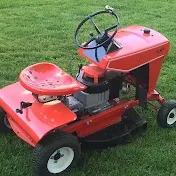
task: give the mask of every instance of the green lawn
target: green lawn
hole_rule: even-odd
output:
[[[77,25],[84,16],[90,13],[103,8],[108,4],[116,8],[120,16],[121,27],[136,24],[147,26],[156,29],[165,35],[171,41],[171,50],[164,64],[157,86],[158,91],[167,99],[176,99],[176,65],[175,61],[176,49],[176,0],[155,0],[151,1],[141,0],[111,0],[110,2],[106,0],[75,0],[37,0],[0,0],[0,73],[1,77],[0,86],[2,87],[18,80],[18,76],[21,70],[27,66],[38,62],[47,61],[60,65],[66,71],[68,71],[68,62],[72,57],[79,58],[79,62],[82,62],[76,51],[77,49],[74,43],[74,31]],[[160,129],[156,123],[156,113],[150,108],[147,110],[141,110],[142,116],[148,120],[148,134],[143,138],[136,139],[130,144],[100,151],[90,152],[84,152],[78,167],[68,174],[70,176],[176,176],[176,132],[173,128],[172,130]],[[31,161],[32,148],[30,147],[21,140],[12,134],[6,135],[0,134],[0,176],[33,176]],[[74,68],[79,63],[74,62]]]

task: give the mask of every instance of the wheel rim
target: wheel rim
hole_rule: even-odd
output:
[[[4,122],[5,126],[9,129],[13,129],[12,128],[7,118],[7,116],[4,117]]]
[[[47,164],[47,167],[49,171],[50,172],[54,174],[59,173],[63,171],[67,168],[68,168],[71,163],[72,163],[74,156],[74,152],[72,148],[68,147],[63,147],[59,149],[54,152],[50,157]]]
[[[167,123],[170,125],[174,124],[176,121],[176,108],[175,108],[173,109],[169,112],[169,113],[167,117]]]

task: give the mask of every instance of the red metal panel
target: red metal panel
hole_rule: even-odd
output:
[[[31,138],[32,138],[34,145],[46,134],[50,131],[61,126],[69,123],[75,120],[76,118],[76,114],[74,113],[69,109],[62,103],[59,101],[53,101],[48,103],[42,104],[44,103],[39,103],[32,95],[32,93],[26,90],[21,86],[19,82],[14,84],[13,84],[6,87],[0,90],[0,106],[7,112],[8,116],[8,117],[12,118],[10,121],[11,125],[12,124],[16,131],[18,131],[21,133],[26,132],[23,134],[19,134],[17,135],[25,136]],[[16,113],[16,109],[20,107],[20,103],[21,101],[28,102],[32,102],[33,104],[32,106],[27,108],[23,110],[23,114]]]
[[[133,100],[129,101],[122,101],[114,107],[110,109],[100,113],[93,116],[90,116],[84,117],[84,119],[80,121],[68,126],[63,129],[64,131],[69,132],[71,133],[76,132],[79,137],[84,137],[86,136],[94,133],[105,128],[121,121],[121,117],[125,110],[132,107],[137,105],[138,104],[138,100]]]
[[[161,57],[155,60],[149,64],[149,92],[155,91],[154,90],[156,86],[156,85],[160,72],[164,59],[164,56]]]
[[[19,123],[18,125],[14,120],[14,119],[9,116],[7,116],[9,122],[13,130],[16,134],[16,135],[29,144],[34,147],[36,145],[36,141],[34,141],[30,135],[20,126],[19,127]]]
[[[109,61],[108,66],[107,64],[107,69],[114,70],[122,72],[127,72],[131,71],[148,63],[154,62],[155,60],[163,58],[168,54],[168,49],[169,43],[166,43],[159,46],[140,52],[129,55],[115,59]],[[162,48],[164,48],[164,50],[160,53],[159,54],[156,52]]]
[[[93,116],[88,116],[79,121],[69,125],[63,128],[63,130],[67,132],[72,133],[76,132],[76,134],[80,137],[85,137],[96,132],[101,130],[107,127],[117,123],[121,121],[122,114],[123,114],[126,109],[129,109],[138,105],[139,101],[137,100],[132,100],[128,101],[122,100],[121,102],[112,108],[103,112],[100,113]],[[161,104],[165,103],[164,102],[164,100],[157,91],[154,90],[153,93],[148,93],[147,97],[148,101],[157,101]]]

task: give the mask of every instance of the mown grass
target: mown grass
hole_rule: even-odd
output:
[[[68,72],[68,61],[74,57],[80,60],[74,63],[74,69],[81,59],[77,54],[73,38],[75,28],[82,18],[88,14],[103,8],[108,4],[116,8],[120,16],[121,27],[137,24],[153,28],[164,34],[171,41],[171,50],[167,58],[164,63],[158,83],[157,88],[162,95],[167,99],[172,99],[176,98],[176,65],[175,61],[176,49],[176,17],[175,13],[176,7],[176,0],[157,0],[153,1],[139,0],[118,0],[120,1],[113,0],[109,1],[105,0],[76,0],[78,1],[70,0],[37,0],[39,1],[31,0],[0,0],[0,74],[1,78],[0,83],[0,88],[18,80],[18,75],[23,68],[31,64],[44,61],[51,62],[57,64]],[[176,146],[176,133],[175,129],[169,130],[160,129],[156,123],[156,113],[150,108],[147,110],[141,110],[141,115],[148,120],[148,133],[145,137],[136,139],[130,144],[100,151],[84,152],[78,167],[72,170],[68,175],[73,176],[115,176],[119,175],[126,176],[176,176],[175,160]],[[30,176],[34,175],[31,166],[32,148],[12,134],[6,135],[1,133],[0,138],[0,176]]]

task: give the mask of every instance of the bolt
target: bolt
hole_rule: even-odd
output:
[[[127,108],[130,106],[126,105],[124,107],[125,109],[129,109]]]
[[[27,137],[30,139],[31,139],[31,136],[28,135]]]
[[[93,121],[91,120],[90,120],[86,122],[88,126],[89,125],[91,125],[89,124]]]
[[[54,163],[57,163],[58,161],[59,160],[55,160]]]
[[[54,156],[51,156],[50,159],[54,159]]]

